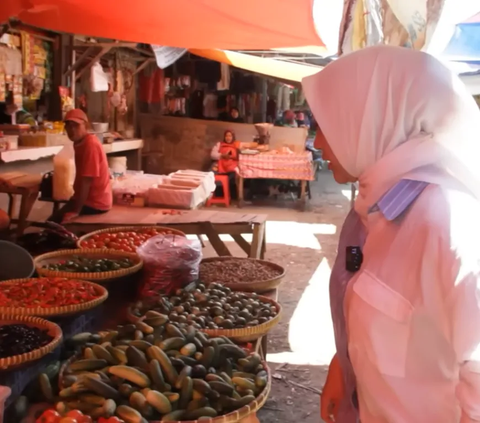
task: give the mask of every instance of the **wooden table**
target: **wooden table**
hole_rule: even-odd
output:
[[[289,154],[274,154],[271,152],[266,152],[255,155],[239,154],[238,177],[238,204],[241,208],[244,203],[244,179],[269,179],[296,180],[300,181],[299,205],[303,211],[306,206],[306,200],[307,182],[314,180],[314,170],[311,152],[305,150],[305,152]]]
[[[25,174],[18,172],[10,172],[6,173],[0,174],[0,193],[6,193],[9,198],[8,214],[11,222],[14,218],[17,196],[21,196],[20,208],[18,216],[16,235],[21,236],[27,227],[27,219],[39,194],[40,185],[42,178],[42,174]]]
[[[154,208],[142,208],[122,206],[114,206],[110,212],[104,214],[91,216],[80,216],[64,226],[75,233],[86,233],[101,229],[122,226],[137,226],[160,225],[175,228],[189,235],[206,235],[214,249],[219,256],[228,256],[232,255],[225,243],[221,240],[220,235],[229,234],[245,253],[252,258],[263,258],[266,250],[266,239],[265,235],[267,215],[259,214],[252,214],[211,210],[202,210],[182,211],[178,214],[173,215],[167,214],[170,210]],[[252,234],[252,242],[250,243],[242,236],[246,234]]]

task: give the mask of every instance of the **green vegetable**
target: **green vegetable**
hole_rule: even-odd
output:
[[[51,263],[43,266],[44,269],[55,271],[78,273],[92,273],[112,271],[128,268],[133,266],[134,264],[129,258],[119,259],[99,259],[76,256],[72,256],[70,260],[61,261],[57,263]]]

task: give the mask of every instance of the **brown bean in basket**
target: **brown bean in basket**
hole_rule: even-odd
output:
[[[261,282],[276,278],[282,274],[280,270],[259,261],[245,259],[231,258],[233,259],[214,261],[205,261],[200,264],[200,280],[208,285],[213,282],[228,283],[242,283]]]

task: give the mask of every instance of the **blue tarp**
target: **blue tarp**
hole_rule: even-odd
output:
[[[480,64],[480,14],[478,14],[465,22],[456,25],[454,34],[443,53],[449,60],[452,60],[466,62],[472,64]]]

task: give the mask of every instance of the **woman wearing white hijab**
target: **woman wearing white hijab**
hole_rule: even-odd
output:
[[[322,397],[322,417],[326,422],[355,423],[359,417],[362,423],[480,423],[480,111],[460,80],[436,59],[424,53],[395,47],[378,46],[362,50],[343,57],[302,82],[306,97],[320,129],[315,146],[321,148],[338,183],[359,182],[359,196],[342,229],[337,259],[332,272],[330,291],[337,352],[332,361]],[[358,271],[346,270],[346,249],[350,246],[360,246],[364,257]]]

